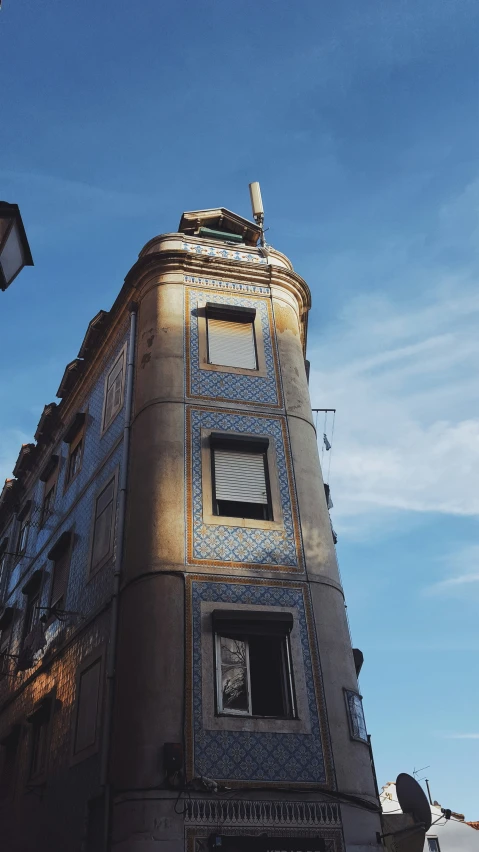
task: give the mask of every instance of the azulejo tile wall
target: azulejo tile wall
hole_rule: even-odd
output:
[[[231,249],[227,249],[223,246],[219,247],[196,243],[184,242],[182,245],[182,249],[187,252],[193,254],[220,258],[252,263],[256,264],[267,265],[267,258],[260,254],[258,248],[251,251],[240,250],[235,248]]]
[[[185,308],[186,326],[185,347],[186,379],[187,395],[191,397],[209,398],[274,407],[282,407],[281,397],[277,356],[270,300],[217,292],[212,296],[211,292],[185,287]],[[255,308],[260,315],[267,373],[266,376],[245,375],[212,370],[200,369],[199,350],[198,307],[213,298],[219,304]]]
[[[186,407],[186,469],[185,473],[186,493],[186,504],[187,564],[233,567],[256,567],[297,572],[303,570],[303,551],[285,417],[277,416],[251,415],[206,408]],[[256,435],[267,435],[274,441],[284,525],[284,529],[267,529],[224,526],[220,524],[205,524],[203,520],[201,428]]]
[[[192,575],[187,581],[187,639],[190,653],[188,694],[190,723],[188,748],[191,772],[218,780],[256,784],[267,783],[328,784],[332,782],[331,760],[320,671],[316,644],[312,627],[309,594],[306,588],[274,581],[227,581],[224,577],[219,581]],[[296,607],[298,614],[312,733],[271,733],[244,731],[216,731],[203,729],[202,692],[201,601],[270,606]]]

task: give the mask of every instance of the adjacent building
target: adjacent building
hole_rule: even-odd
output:
[[[182,214],[178,233],[160,235],[145,245],[109,312],[100,311],[90,323],[76,359],[67,365],[57,395],[61,401],[45,406],[32,444],[24,445],[0,499],[1,632],[0,637],[0,823],[7,850],[154,852],[266,850],[360,852],[380,847],[380,808],[319,461],[304,361],[310,296],[308,286],[280,251],[259,245],[259,226],[223,208]]]
[[[443,810],[436,801],[431,807],[431,827],[427,830],[424,846],[424,852],[479,852],[479,832],[476,827],[479,827],[479,823],[467,823],[462,814],[452,813],[445,818]],[[395,782],[390,782],[382,788],[380,798],[384,815],[402,813],[401,808],[398,801]]]

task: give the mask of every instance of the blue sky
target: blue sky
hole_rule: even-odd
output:
[[[0,477],[9,475],[22,441],[31,440],[43,405],[54,398],[65,364],[76,355],[89,319],[101,308],[108,309],[143,244],[157,233],[176,230],[181,211],[222,205],[249,217],[248,182],[260,179],[266,208],[269,242],[287,254],[310,285],[313,296],[309,342],[313,405],[338,408],[330,473],[339,556],[354,641],[366,654],[361,683],[380,784],[427,764],[433,798],[478,820],[478,755],[479,454],[478,335],[479,76],[477,0],[303,0],[299,3],[218,0],[79,3],[72,0],[4,0],[0,15],[1,121],[0,196],[21,206],[35,262],[0,299]]]

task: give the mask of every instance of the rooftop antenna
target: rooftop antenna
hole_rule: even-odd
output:
[[[264,211],[260,186],[259,182],[253,182],[249,184],[250,195],[253,215],[253,217],[261,230],[260,243],[263,248],[265,246],[264,229]]]

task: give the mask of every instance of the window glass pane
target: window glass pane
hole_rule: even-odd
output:
[[[242,640],[220,637],[222,709],[224,710],[248,712],[249,708],[248,685],[247,652],[247,643]]]
[[[428,838],[427,837],[428,841],[429,852],[440,852],[440,850],[439,843],[437,838]]]
[[[18,544],[18,553],[22,553],[25,549],[26,545],[28,526],[28,524],[25,520],[22,524],[20,530]]]
[[[68,574],[70,554],[69,549],[66,549],[64,553],[55,561],[53,571],[53,579],[51,597],[51,607],[60,606],[64,606],[64,598],[68,582]]]
[[[252,713],[255,715],[275,717],[283,717],[287,715],[287,709],[285,705],[285,691],[286,687],[284,665],[285,667],[284,645],[286,640],[282,637],[252,636],[248,638],[251,687]]]
[[[224,366],[251,369],[257,369],[253,322],[238,322],[209,318],[207,322],[208,334],[208,357],[209,363]]]
[[[114,384],[118,377],[121,373],[123,369],[123,353],[117,360],[115,364],[110,372],[107,382],[107,387],[110,388]]]
[[[29,634],[39,619],[39,595],[37,595],[33,598],[29,599],[27,606],[26,616],[25,623],[25,628],[24,632],[25,636]]]
[[[367,742],[367,734],[362,703],[362,701],[359,695],[350,692],[348,695],[348,703],[350,712],[352,729],[353,736],[358,738]]]

